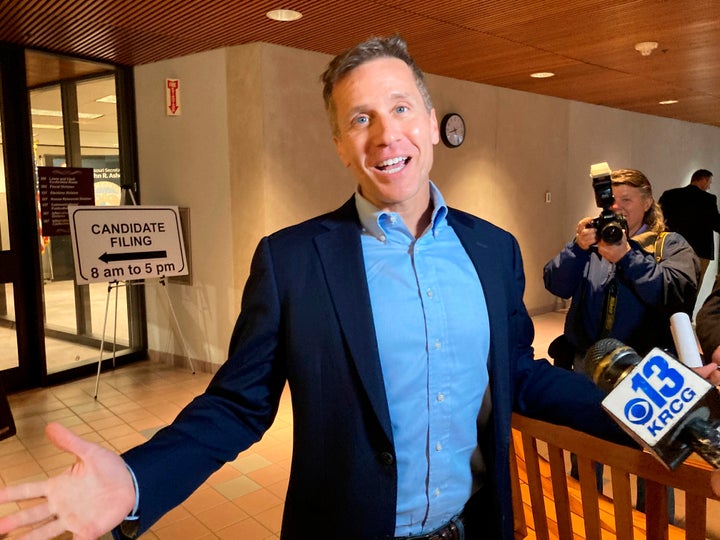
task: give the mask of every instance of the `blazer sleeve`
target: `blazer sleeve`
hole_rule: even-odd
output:
[[[720,275],[717,275],[712,290],[704,302],[696,317],[696,332],[703,352],[705,363],[710,362],[713,352],[720,344]]]
[[[267,239],[260,243],[255,254],[243,297],[242,306],[231,340],[229,357],[213,378],[207,390],[184,408],[173,423],[159,431],[147,442],[121,455],[137,477],[139,496],[139,534],[145,531],[163,515],[183,501],[213,473],[261,438],[274,420],[285,381],[284,366],[277,356],[277,340],[279,320],[279,302]]]
[[[586,375],[554,367],[546,359],[535,359],[532,344],[534,337],[533,324],[524,305],[523,298],[525,281],[522,261],[517,243],[513,241],[515,255],[512,259],[515,263],[507,274],[513,276],[515,292],[508,297],[515,306],[511,306],[510,340],[511,364],[514,368],[512,378],[515,398],[513,406],[516,411],[528,416],[563,425],[609,440],[632,446],[637,446],[632,440],[610,417],[601,406],[601,402],[605,395]]]
[[[712,198],[708,210],[708,214],[711,218],[711,225],[713,230],[720,233],[720,213],[717,206],[717,196],[710,194]]]

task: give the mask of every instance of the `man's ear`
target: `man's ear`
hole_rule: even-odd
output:
[[[433,107],[430,112],[430,120],[431,140],[434,146],[440,142],[439,127],[436,112]]]
[[[350,161],[345,157],[344,153],[343,146],[339,137],[337,136],[333,136],[333,142],[335,143],[336,151],[341,161],[346,168],[350,168]]]

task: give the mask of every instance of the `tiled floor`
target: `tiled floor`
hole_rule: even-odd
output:
[[[42,479],[65,470],[73,461],[72,457],[59,451],[44,438],[44,427],[48,421],[58,421],[85,438],[121,452],[142,442],[173,419],[183,406],[206,387],[211,376],[205,373],[193,373],[154,362],[144,362],[101,374],[98,400],[94,400],[95,377],[51,388],[34,390],[12,395],[10,399],[18,430],[18,435],[0,443],[0,483],[7,484]],[[262,440],[212,476],[185,502],[162,518],[141,539],[191,540],[212,538],[249,540],[278,538],[291,455],[292,421],[288,392],[283,397],[275,423]],[[548,343],[561,332],[564,314],[556,312],[534,317],[536,357],[545,357]],[[9,512],[15,505],[0,505],[0,515]],[[712,531],[708,530],[709,537],[718,538]]]
[[[210,380],[210,375],[171,368],[155,362],[143,362],[102,374],[97,401],[93,399],[95,381],[94,377],[56,387],[29,391],[13,395],[10,399],[18,430],[18,435],[0,443],[0,478],[3,484],[42,479],[65,470],[73,461],[72,457],[59,451],[44,439],[44,426],[50,420],[59,422],[85,438],[121,452],[142,442],[173,419],[183,406],[204,389]],[[257,539],[278,538],[291,454],[292,425],[289,396],[284,396],[275,423],[262,440],[212,476],[183,504],[163,517],[142,539],[186,540],[211,538],[252,540]],[[0,506],[0,515],[7,513],[14,505]]]

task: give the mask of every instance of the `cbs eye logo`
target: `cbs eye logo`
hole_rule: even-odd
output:
[[[644,362],[639,370],[632,375],[631,379],[633,391],[640,396],[629,400],[625,405],[624,409],[625,419],[634,424],[645,424],[653,418],[655,406],[660,412],[669,407],[671,413],[676,413],[683,407],[683,403],[691,400],[694,396],[694,392],[690,388],[684,389],[684,376],[662,356],[656,355]]]
[[[653,408],[649,401],[643,398],[636,398],[629,401],[625,406],[624,410],[625,418],[632,423],[641,425],[646,423],[653,417]]]

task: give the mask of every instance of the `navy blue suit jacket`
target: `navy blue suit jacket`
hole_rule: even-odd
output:
[[[338,210],[278,232],[262,240],[257,248],[230,346],[230,355],[203,394],[195,399],[170,426],[160,431],[151,441],[123,455],[139,478],[141,531],[194,491],[213,471],[261,438],[273,421],[286,381],[291,391],[294,423],[293,459],[283,519],[282,538],[314,538],[371,539],[394,535],[397,480],[394,445],[361,249],[361,232],[353,198]],[[600,408],[601,392],[585,377],[533,359],[533,327],[523,303],[524,277],[519,247],[511,235],[485,221],[453,209],[447,217],[476,267],[486,298],[490,321],[489,367],[493,410],[483,450],[496,500],[496,512],[506,539],[513,538],[509,462],[510,423],[512,410],[619,440],[628,440]]]
[[[668,229],[671,231],[680,233],[688,242],[699,257],[710,260],[714,259],[714,242],[713,231],[720,232],[720,214],[718,210],[716,196],[701,189],[695,185],[690,185],[665,191],[658,201],[662,208]]]

